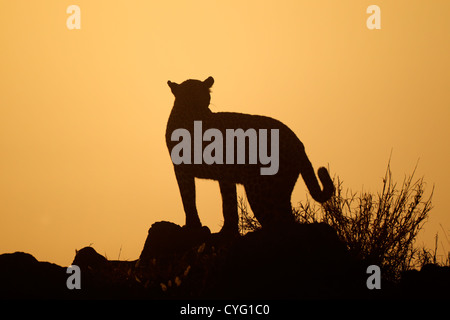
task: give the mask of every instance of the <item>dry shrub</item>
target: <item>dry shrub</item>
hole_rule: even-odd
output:
[[[415,238],[423,226],[432,207],[432,192],[428,198],[424,199],[425,183],[422,178],[414,180],[415,169],[410,176],[406,177],[401,185],[393,181],[389,162],[388,164],[381,191],[375,194],[364,191],[353,193],[349,190],[344,193],[342,181],[337,177],[333,181],[336,187],[336,192],[330,200],[321,205],[309,199],[304,203],[300,203],[293,211],[300,223],[325,222],[335,229],[340,239],[344,241],[352,254],[360,259],[382,267],[385,276],[393,281],[399,279],[400,273],[411,268],[420,256],[420,250],[414,247]],[[239,200],[240,222],[240,229],[242,234],[260,227],[259,223],[248,211],[244,200],[241,196]]]

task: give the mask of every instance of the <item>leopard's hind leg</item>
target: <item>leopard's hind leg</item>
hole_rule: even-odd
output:
[[[280,223],[290,223],[295,221],[294,217],[292,213],[291,201],[290,200],[293,187],[286,185],[281,185],[274,183],[246,183],[244,186],[249,203],[255,216],[263,227],[269,226]]]

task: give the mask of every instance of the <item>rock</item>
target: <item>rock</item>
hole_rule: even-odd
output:
[[[427,264],[422,267],[420,271],[414,270],[407,271],[403,273],[400,283],[401,292],[401,296],[405,298],[421,299],[450,299],[450,266],[441,266],[434,264]]]
[[[449,298],[450,268],[433,265],[425,265],[421,271],[409,271],[403,274],[400,284],[389,283],[381,278],[381,290],[369,290],[366,286],[368,264],[353,257],[331,227],[323,223],[303,224],[291,224],[260,229],[238,237],[227,237],[222,234],[211,234],[208,228],[190,230],[169,222],[162,221],[151,225],[139,261],[121,261],[109,260],[95,251],[91,246],[78,250],[73,262],[81,268],[81,290],[69,290],[66,286],[68,275],[65,268],[46,262],[39,262],[31,255],[20,252],[0,255],[0,298],[57,298],[80,299],[293,299],[338,298]]]
[[[96,252],[94,248],[90,247],[86,247],[77,251],[74,260],[72,264],[78,266],[82,269],[100,269],[105,266],[108,261],[106,258]]]
[[[295,224],[276,229],[261,229],[246,235],[236,242],[230,250],[229,256],[220,276],[222,280],[217,291],[219,297],[228,298],[288,299],[297,298],[334,298],[351,297],[360,295],[362,290],[366,291],[362,266],[350,256],[344,243],[339,240],[335,231],[326,224]]]
[[[172,255],[182,253],[206,241],[210,238],[211,233],[207,227],[205,227],[198,229],[187,229],[173,223],[165,221],[157,222],[152,225],[148,232],[148,236],[145,242],[144,247],[139,258],[141,263],[147,262],[154,258],[168,257]]]
[[[38,262],[32,255],[22,252],[14,252],[0,255],[0,298],[6,298],[10,299],[17,298],[26,298],[55,299],[67,297],[66,277],[65,268],[46,262]]]
[[[135,281],[130,272],[137,261],[121,261],[109,260],[95,251],[93,247],[85,247],[77,251],[76,255],[72,264],[80,267],[81,273],[81,290],[73,290],[73,298],[82,299],[126,299],[139,298],[142,294],[143,288]]]

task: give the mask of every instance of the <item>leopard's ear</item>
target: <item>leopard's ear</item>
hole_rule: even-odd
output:
[[[214,83],[214,81],[213,77],[209,76],[211,77],[208,77],[205,81],[204,79],[203,83],[207,88],[211,88]]]
[[[179,84],[178,84],[174,82],[171,82],[170,79],[167,83],[169,87],[170,87],[173,94],[176,95],[176,92],[178,88]]]

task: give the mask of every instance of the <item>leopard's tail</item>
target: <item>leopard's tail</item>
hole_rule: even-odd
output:
[[[313,199],[321,203],[325,202],[331,198],[334,193],[335,189],[333,182],[326,168],[322,167],[318,168],[318,176],[323,187],[323,190],[320,186],[311,163],[306,156],[303,163],[302,162],[301,174],[310,193]]]

